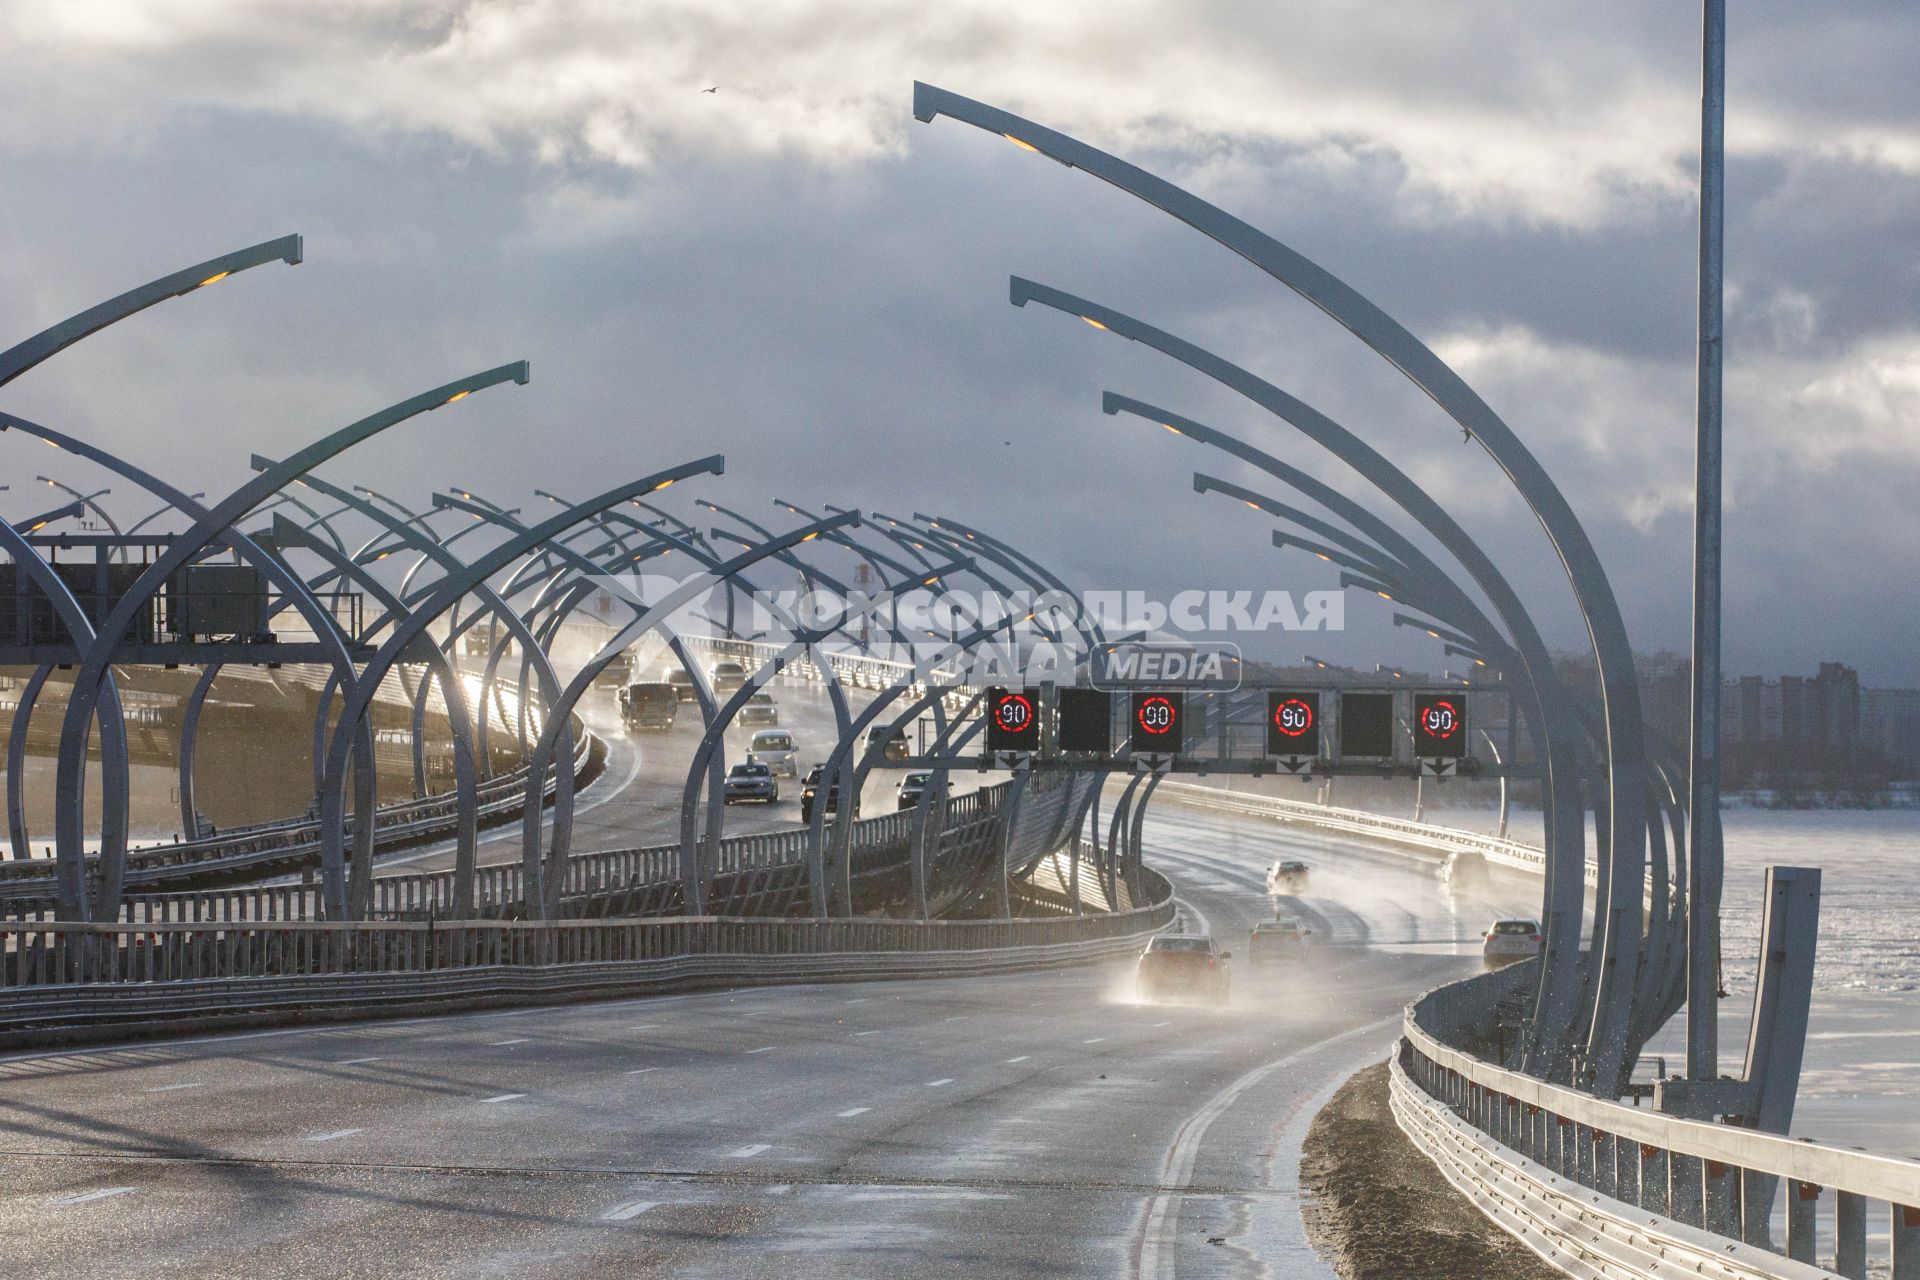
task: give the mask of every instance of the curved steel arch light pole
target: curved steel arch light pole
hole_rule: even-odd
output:
[[[56,788],[62,803],[56,815],[56,851],[80,849],[80,814],[72,801],[102,677],[133,618],[177,571],[217,540],[243,538],[234,528],[238,520],[271,495],[330,458],[404,420],[464,398],[476,391],[509,381],[524,384],[530,376],[526,362],[520,361],[460,379],[396,404],[320,439],[257,475],[198,516],[192,526],[160,553],[123,595],[102,623],[77,670],[62,732]],[[336,847],[332,866],[323,841],[322,878],[330,909],[345,910],[346,870]],[[370,807],[356,827],[356,854],[371,868],[374,817]],[[335,628],[322,626],[317,638],[331,650],[335,667],[351,670],[350,660]],[[288,574],[283,589],[302,590],[296,575]]]
[[[0,548],[13,558],[19,572],[28,576],[41,588],[77,646],[82,649],[92,640],[92,622],[65,582],[10,523],[0,522]],[[126,806],[130,780],[127,746],[117,686],[109,675],[101,694],[101,724],[103,813]],[[62,919],[86,920],[88,905],[84,860],[58,859],[55,867],[57,904]],[[24,758],[25,726],[33,703],[23,696],[14,727],[21,749],[17,758],[9,748],[9,820],[17,851],[25,846],[24,814],[16,812],[12,783]],[[124,858],[110,859],[102,842],[100,900],[117,905],[124,872]],[[36,695],[50,669],[44,665],[36,670],[32,689]],[[124,853],[124,827],[118,831]]]
[[[197,499],[114,454],[72,436],[12,414],[0,413],[0,432],[14,430],[93,463],[138,485],[205,529],[199,544],[185,554],[184,564],[210,545],[225,543],[259,570],[305,618],[318,640],[334,649],[330,657],[336,672],[344,670],[350,676],[352,668],[335,620],[309,592],[303,579],[277,557],[269,554],[236,526],[240,513],[223,526]],[[88,663],[97,656],[110,667],[110,652],[119,634],[103,646],[99,634],[84,652],[63,726],[60,750],[62,763],[56,774],[56,856],[66,856],[62,850],[79,848],[80,783],[84,776],[85,740],[92,713],[79,721],[80,769],[68,771],[68,734],[74,730],[77,703],[100,686],[82,684]],[[106,871],[109,863],[124,863],[127,815],[124,804],[110,812],[103,810],[102,849],[102,888],[119,885],[122,873]],[[129,588],[100,627],[101,634],[122,613],[121,631],[177,566],[158,571],[151,564]],[[102,898],[101,911],[117,915],[117,892],[113,899]],[[180,535],[158,559],[172,555],[188,535]],[[61,823],[71,823],[72,843],[64,843]],[[365,757],[371,767],[371,743]]]
[[[717,581],[747,568],[761,560],[833,530],[861,521],[860,515],[852,512],[787,532],[711,567],[705,574],[680,584],[624,626],[575,676],[562,699],[567,707],[583,693],[595,675],[615,656],[703,592],[710,591]],[[696,850],[681,849],[683,908],[694,912],[703,902],[704,886]],[[553,750],[554,721],[550,716],[530,761],[535,769],[543,769]]]
[[[573,589],[560,601],[548,601],[545,591],[525,612],[530,624],[543,607],[551,606],[549,617],[541,624],[542,634],[553,636],[569,612],[594,588],[593,576],[614,572],[627,572],[647,558],[681,548],[698,563],[713,564],[712,558],[689,542],[627,516],[615,505],[591,517],[594,528],[623,523],[648,540],[637,548],[617,533],[602,546],[584,554],[572,549],[563,537],[548,541],[544,551],[577,575]],[[704,722],[711,725],[717,713],[717,704],[708,680],[700,671],[682,637],[675,629],[662,625],[670,649],[688,670]],[[523,815],[523,859],[539,859],[539,815]],[[555,814],[556,846],[570,847],[571,815]],[[435,494],[435,501],[450,508],[478,515],[482,510],[450,495]],[[716,808],[720,801],[725,764],[716,760],[711,778]],[[515,534],[528,527],[503,514],[488,517]],[[559,735],[556,755],[565,756],[572,750],[570,725]],[[549,699],[549,718],[565,694],[564,687],[557,687]],[[617,548],[620,558],[616,563],[601,563],[598,558]],[[557,572],[549,586],[561,576]],[[566,792],[570,805],[571,787]],[[639,609],[629,600],[629,608]]]
[[[479,583],[576,525],[636,493],[661,488],[692,475],[720,473],[725,463],[715,455],[661,471],[609,491],[574,509],[559,514],[499,544],[435,585],[428,597],[394,627],[392,633],[362,670],[359,679],[345,696],[334,735],[330,741],[322,790],[320,829],[323,859],[344,868],[343,791],[350,729],[363,723],[380,680],[425,629]],[[371,863],[369,847],[362,866],[356,865],[353,890],[346,903],[355,919],[370,887]],[[536,821],[542,807],[547,756],[530,762],[528,790]],[[539,898],[544,868],[538,860],[523,866],[523,883],[530,904]],[[564,692],[562,703],[550,709],[542,738],[550,753],[558,725],[566,721],[568,703]],[[363,861],[362,849],[355,847],[356,864]]]
[[[96,499],[111,494],[111,488],[103,488],[90,492],[86,492],[52,478],[37,474],[35,480],[67,494],[87,508],[91,509],[107,526],[116,538],[123,538],[125,534],[106,509]],[[124,547],[117,549],[124,560],[125,551]]]
[[[1553,703],[1557,681],[1543,641],[1510,584],[1472,538],[1425,490],[1378,452],[1325,415],[1215,355],[1120,314],[1054,293],[1047,305],[1065,301],[1121,335],[1141,341],[1225,385],[1291,424],[1379,489],[1461,564],[1490,602],[1527,662],[1523,669],[1541,705],[1541,733],[1552,801],[1546,838],[1553,862],[1547,885],[1548,949],[1536,998],[1535,1026],[1544,1037],[1532,1066],[1558,1079],[1569,1078],[1557,1038],[1570,1026],[1579,988],[1578,940],[1584,894],[1584,826],[1578,767],[1565,734],[1553,728],[1566,720]],[[1106,392],[1101,407],[1109,414],[1128,413],[1219,449],[1309,495],[1405,561],[1432,564],[1410,541],[1349,497],[1228,434],[1138,400]]]
[[[1400,323],[1332,273],[1240,219],[1123,160],[1023,118],[930,85],[915,82],[913,115],[925,123],[942,114],[1007,138],[1073,168],[1081,169],[1164,211],[1236,253],[1319,308],[1410,379],[1490,454],[1532,509],[1561,560],[1586,623],[1600,675],[1608,745],[1609,802],[1616,841],[1608,854],[1622,880],[1643,873],[1644,847],[1627,848],[1643,807],[1644,737],[1631,647],[1610,583],[1583,527],[1550,476],[1491,407],[1450,367]],[[1615,954],[1603,960],[1602,985],[1619,962]]]
[[[171,503],[165,503],[127,527],[122,536],[130,538],[151,522],[171,513],[181,510]],[[190,499],[197,502],[206,496],[204,491],[197,491],[188,495]]]

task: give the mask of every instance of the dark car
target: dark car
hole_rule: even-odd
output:
[[[674,688],[678,700],[684,702],[695,701],[697,697],[695,682],[691,673],[682,668],[672,668],[665,674],[665,681]]]
[[[912,772],[905,775],[897,789],[897,808],[903,810],[916,807],[931,782],[932,776],[931,772]]]
[[[614,686],[624,688],[628,683],[633,671],[633,658],[630,651],[615,655],[595,674],[592,683],[597,687]]]
[[[1274,920],[1262,922],[1254,927],[1249,939],[1248,964],[1255,967],[1270,964],[1283,963],[1300,958],[1305,954],[1307,939],[1310,933],[1296,917],[1280,916]]]
[[[809,771],[802,783],[801,816],[803,822],[811,822],[825,764],[816,764]],[[839,781],[837,777],[826,789],[824,812],[829,815],[837,813],[839,797]],[[857,796],[853,806],[854,817],[859,817],[859,804]]]
[[[777,726],[780,722],[778,706],[772,694],[760,689],[749,695],[747,702],[740,710],[738,718],[741,725],[764,726]]]
[[[671,729],[675,721],[679,698],[674,686],[665,682],[647,682],[630,685],[619,694],[619,701],[624,723],[629,729],[658,730]]]
[[[725,780],[723,798],[725,804],[744,802],[776,803],[779,799],[778,782],[765,764],[750,762],[733,765]]]
[[[1226,1004],[1230,990],[1229,952],[1220,952],[1209,935],[1161,935],[1152,939],[1138,961],[1136,972],[1136,991],[1143,1000],[1184,997],[1205,999],[1217,1004]]]
[[[717,692],[730,692],[738,690],[746,683],[747,675],[745,668],[740,662],[729,660],[721,660],[712,664],[709,673],[712,688]]]
[[[876,728],[870,732],[868,740],[870,750],[875,745],[881,746],[883,758],[888,761],[897,761],[907,759],[911,754],[910,744],[904,731],[895,729],[890,732],[884,728]]]

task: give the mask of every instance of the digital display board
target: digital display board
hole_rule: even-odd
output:
[[[1058,691],[1058,745],[1062,751],[1094,753],[1105,756],[1112,752],[1112,695],[1104,690],[1080,688],[1063,688]]]
[[[1039,750],[1040,740],[1039,713],[1040,703],[1038,690],[1033,688],[1013,690],[995,687],[988,692],[987,750],[994,751],[1033,752]]]
[[[1340,756],[1345,757],[1392,757],[1394,753],[1394,732],[1393,697],[1392,693],[1342,693],[1338,731]]]
[[[1293,756],[1316,757],[1319,752],[1321,735],[1318,691],[1291,691],[1273,690],[1268,693],[1266,733],[1266,754],[1284,757]]]
[[[1415,753],[1417,758],[1462,759],[1466,757],[1468,744],[1466,696],[1449,694],[1416,694],[1414,700],[1414,731]]]
[[[1183,693],[1177,692],[1141,692],[1132,693],[1129,720],[1129,744],[1134,755],[1179,753],[1183,748],[1185,710]]]

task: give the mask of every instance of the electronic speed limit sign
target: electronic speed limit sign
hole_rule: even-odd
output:
[[[1274,690],[1269,692],[1266,732],[1266,753],[1273,756],[1286,757],[1317,757],[1320,747],[1319,693],[1315,691],[1288,691]]]
[[[1029,688],[1013,690],[1000,688],[990,690],[988,709],[987,746],[988,751],[1033,752],[1040,748],[1038,689]]]
[[[1419,694],[1414,697],[1414,720],[1415,756],[1422,759],[1462,759],[1466,757],[1468,744],[1466,702],[1465,695],[1447,694]]]
[[[1132,693],[1129,726],[1129,744],[1134,755],[1157,755],[1178,754],[1183,748],[1184,724],[1184,694],[1177,692],[1141,692]]]

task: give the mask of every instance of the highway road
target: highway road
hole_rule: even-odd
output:
[[[629,733],[620,721],[612,690],[594,690],[582,703],[580,712],[592,731],[608,743],[606,772],[577,798],[573,847],[580,852],[678,842],[681,800],[686,776],[703,730],[696,706],[683,703],[671,731]],[[822,685],[797,680],[770,688],[781,713],[780,727],[792,731],[799,750],[801,778],[813,763],[824,762],[838,736],[830,699]],[[781,800],[773,805],[739,804],[726,810],[726,833],[731,836],[792,828],[800,825],[800,777],[780,779]],[[453,842],[448,840],[380,859],[381,868],[412,872],[449,869],[453,864]],[[521,853],[519,822],[482,832],[476,856],[480,865],[519,862]],[[894,811],[900,770],[875,769],[862,793],[862,816],[876,816]],[[726,760],[730,764],[744,760],[753,734],[763,727],[734,724],[726,733]],[[951,776],[951,792],[960,794],[1004,777],[957,770]],[[857,715],[872,697],[868,690],[849,690],[850,713]]]
[[[759,988],[557,1008],[236,1035],[0,1060],[0,1253],[10,1276],[866,1277],[1310,1276],[1324,1273],[1303,1239],[1294,1180],[1299,1143],[1315,1110],[1349,1072],[1383,1054],[1406,998],[1477,965],[1477,947],[1454,944],[1497,914],[1527,911],[1538,889],[1495,885],[1490,899],[1450,903],[1431,876],[1347,839],[1292,832],[1253,820],[1156,805],[1147,823],[1148,859],[1173,877],[1188,918],[1243,953],[1247,928],[1273,910],[1261,874],[1272,858],[1297,855],[1314,865],[1309,894],[1276,904],[1308,920],[1317,945],[1297,968],[1253,975],[1241,963],[1227,1008],[1135,1003],[1127,963],[980,979]]]

